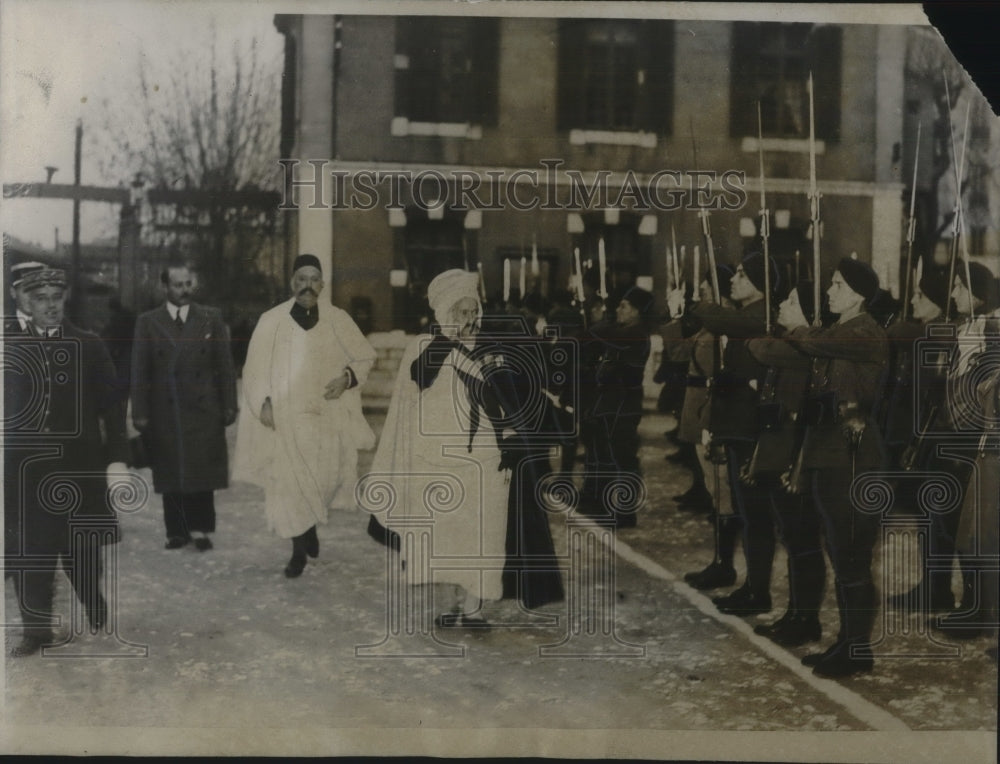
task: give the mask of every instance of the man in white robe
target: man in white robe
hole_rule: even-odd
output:
[[[328,508],[356,509],[357,450],[373,448],[376,437],[363,416],[360,392],[377,354],[347,313],[318,299],[324,285],[319,261],[314,255],[299,255],[293,264],[292,287],[293,298],[262,314],[251,338],[243,373],[242,403],[233,478],[263,486],[268,526],[280,537],[293,539],[293,555],[285,569],[286,577],[297,578],[305,568],[307,555],[316,558],[319,548],[315,524],[326,522]]]
[[[474,616],[483,600],[501,599],[510,473],[501,469],[501,456],[494,427],[476,391],[483,378],[481,364],[470,355],[478,330],[480,310],[476,274],[456,269],[439,274],[428,287],[428,299],[441,333],[419,335],[410,345],[401,362],[398,379],[367,486],[373,491],[388,491],[393,499],[380,515],[387,531],[404,536],[416,523],[427,522],[432,526],[430,548],[403,540],[400,550],[410,584],[446,583],[457,586],[454,605],[436,619],[437,626],[486,627],[484,619]]]

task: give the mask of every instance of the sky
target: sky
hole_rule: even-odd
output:
[[[100,176],[94,143],[106,118],[104,101],[121,103],[136,86],[140,56],[154,69],[178,58],[206,56],[207,43],[214,20],[221,59],[235,41],[248,41],[256,35],[263,55],[281,61],[283,40],[273,25],[274,4],[249,1],[213,0],[207,2],[149,0],[6,0],[0,6],[0,174],[4,183],[45,181],[47,165],[58,167],[53,183],[73,183],[74,131],[78,119],[84,126],[82,184],[118,185]],[[72,202],[59,200],[3,200],[0,222],[5,233],[52,248],[57,226],[61,243],[69,243],[72,235]],[[81,242],[117,236],[117,206],[84,202],[81,214]]]

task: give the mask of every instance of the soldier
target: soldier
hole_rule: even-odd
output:
[[[684,393],[676,436],[680,451],[689,451],[691,460],[667,458],[672,461],[689,464],[693,477],[692,487],[686,492],[673,497],[681,510],[711,512],[714,506],[719,506],[718,498],[715,494],[715,481],[706,479],[716,470],[708,461],[702,448],[702,434],[709,426],[708,386],[717,366],[718,340],[689,311],[674,322],[681,331],[683,339],[669,342],[664,334],[664,358],[674,362],[685,361]],[[729,305],[729,290],[733,271],[725,266],[717,266],[717,276],[723,305]],[[698,286],[700,302],[714,302],[714,297],[710,279],[706,277]]]
[[[1000,548],[998,544],[998,502],[1000,498],[1000,470],[997,466],[997,453],[1000,448],[1000,367],[994,366],[990,374],[977,386],[976,393],[985,425],[976,456],[976,469],[970,474],[979,476],[978,491],[973,485],[966,492],[958,538],[959,554],[975,566],[982,565],[978,597],[974,606],[944,619],[942,625],[950,636],[967,639],[993,634],[995,644],[986,651],[995,663],[997,659],[996,632],[998,621],[998,576],[997,565]]]
[[[804,491],[790,492],[781,479],[785,470],[791,469],[801,447],[804,430],[802,414],[809,382],[810,358],[778,338],[756,338],[748,341],[748,349],[755,358],[770,367],[761,392],[760,417],[762,431],[746,477],[767,489],[780,537],[787,551],[789,602],[786,613],[774,623],[755,627],[755,632],[785,646],[798,646],[821,638],[821,628],[818,615],[825,584],[825,566],[820,539],[820,522],[811,497]],[[815,317],[813,284],[806,282],[798,285],[779,306],[778,324],[786,332],[810,326]]]
[[[923,413],[942,404],[946,393],[944,374],[945,370],[918,363],[915,353],[915,342],[925,336],[927,326],[942,323],[950,297],[944,282],[927,273],[919,280],[911,300],[913,321],[893,324],[887,332],[891,349],[891,359],[884,431],[890,466],[895,468],[943,471],[955,476],[962,486],[969,480],[967,463],[937,456],[929,439],[918,455],[912,446],[915,426],[919,424]],[[932,559],[954,559],[960,504],[947,511],[930,513],[930,526],[922,580],[915,587],[887,598],[888,607],[912,610],[928,608],[930,612],[951,611],[956,602],[951,587],[951,570],[931,570],[928,562]],[[897,490],[896,501],[898,507],[912,497]],[[915,409],[914,394],[920,395]]]
[[[872,670],[873,662],[870,645],[877,603],[871,567],[880,520],[854,507],[849,489],[856,476],[883,467],[881,436],[873,419],[882,390],[888,347],[885,332],[866,310],[866,303],[878,295],[878,277],[867,264],[845,257],[839,263],[827,292],[830,311],[839,317],[829,328],[812,327],[795,329],[786,336],[789,344],[813,358],[806,412],[807,434],[799,457],[822,521],[828,554],[833,566],[841,629],[836,640],[825,652],[806,655],[802,661],[821,677],[841,677]]]
[[[594,380],[596,384],[593,404],[589,412],[593,461],[589,466],[591,474],[585,476],[585,496],[580,508],[582,513],[615,518],[616,527],[635,527],[636,512],[619,512],[609,504],[615,499],[610,494],[614,481],[613,474],[625,474],[640,480],[638,427],[642,412],[644,370],[650,351],[649,333],[645,323],[653,301],[652,294],[634,285],[624,293],[616,309],[617,323],[604,329],[594,326],[591,343],[600,353]]]
[[[767,612],[771,609],[770,582],[775,543],[773,522],[769,511],[766,491],[757,486],[744,485],[740,479],[740,470],[751,458],[758,435],[757,406],[758,389],[767,371],[747,350],[746,339],[764,336],[766,327],[765,262],[763,255],[755,253],[744,258],[731,281],[731,299],[740,306],[732,308],[700,302],[692,311],[709,332],[727,337],[722,357],[722,366],[713,379],[711,389],[710,431],[713,445],[725,449],[731,500],[735,510],[743,525],[743,542],[747,571],[744,584],[728,595],[712,599],[721,613],[749,615]],[[777,289],[778,274],[774,261],[769,259],[766,267],[770,268],[770,289]]]
[[[107,620],[107,604],[100,590],[102,545],[119,541],[118,519],[106,495],[112,473],[125,473],[127,453],[124,405],[115,388],[115,370],[107,350],[99,338],[63,320],[68,290],[64,271],[42,267],[25,274],[18,285],[30,320],[25,331],[9,336],[5,354],[5,563],[5,572],[19,580],[17,592],[24,630],[22,640],[13,653],[18,656],[33,654],[54,641],[52,626],[55,569],[61,564],[86,612],[92,631],[100,630]],[[22,369],[39,368],[43,378],[19,370],[14,358],[36,357],[40,363],[23,365]],[[40,389],[48,392],[42,409],[38,406]]]
[[[983,409],[976,397],[977,384],[986,375],[980,366],[995,353],[1000,337],[1000,284],[987,267],[978,263],[968,263],[968,278],[964,267],[959,263],[951,295],[959,313],[968,317],[957,331],[957,348],[948,376],[944,409],[947,414],[947,427],[958,435],[979,434],[983,428]],[[981,590],[982,573],[973,555],[958,555],[963,587],[958,611],[944,617],[934,624],[953,638],[971,638],[983,633],[983,623],[992,624],[992,604],[986,601]],[[966,497],[960,515],[975,507],[976,496]],[[970,470],[966,466],[962,483],[964,489],[970,477]],[[960,527],[971,521],[960,517],[955,520]],[[984,497],[984,505],[988,507],[989,499]]]

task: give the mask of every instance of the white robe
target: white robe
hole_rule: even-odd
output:
[[[293,299],[263,313],[251,338],[243,372],[242,399],[233,477],[265,488],[265,509],[269,529],[284,539],[300,535],[317,523],[326,523],[328,508],[356,509],[354,494],[357,480],[357,450],[373,448],[376,439],[362,412],[360,391],[377,355],[345,310],[319,303],[319,321],[310,331],[303,330],[290,315]],[[359,383],[334,401],[323,398],[327,383],[343,375],[348,365]],[[260,423],[260,412],[266,398],[271,400],[275,430]]]
[[[410,376],[410,366],[432,337],[422,334],[410,345],[402,359],[392,401],[370,474],[361,480],[363,506],[379,515],[380,522],[404,536],[414,523],[432,526],[431,549],[409,548],[404,539],[401,557],[407,561],[407,577],[412,584],[449,583],[461,585],[470,596],[493,600],[501,598],[509,485],[506,472],[499,471],[500,455],[493,426],[486,413],[480,410],[478,428],[469,451],[470,416],[466,387],[456,373],[455,363],[461,363],[464,371],[479,374],[453,351],[432,385],[421,392]],[[429,560],[420,556],[430,550]]]

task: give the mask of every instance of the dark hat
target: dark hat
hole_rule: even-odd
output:
[[[715,269],[719,287],[720,294],[720,298],[725,298],[729,299],[731,295],[732,278],[734,274],[733,269],[728,266],[723,264],[718,264]],[[711,275],[709,274],[706,276],[711,280]]]
[[[944,312],[947,308],[950,297],[950,290],[947,286],[944,279],[939,276],[935,277],[930,271],[923,274],[918,285],[920,292],[928,299],[940,308]]]
[[[744,272],[753,285],[762,293],[765,289],[765,276],[764,257],[762,253],[755,252],[744,257],[741,263]],[[768,258],[770,270],[770,285],[771,293],[774,294],[779,286],[779,279],[778,270],[773,258]]]
[[[309,254],[300,254],[294,260],[292,268],[292,273],[294,273],[302,267],[311,266],[322,272],[320,261],[315,255]]]
[[[864,298],[866,302],[873,300],[879,292],[879,280],[877,275],[870,266],[863,262],[845,256],[840,260],[836,269],[850,288],[856,293]]]
[[[31,273],[41,271],[48,269],[46,264],[36,261],[27,261],[12,265],[10,269],[10,287],[18,287],[26,276]]]
[[[46,286],[52,286],[65,288],[67,284],[66,274],[64,270],[58,269],[44,268],[41,270],[34,270],[24,275],[20,282],[20,288],[27,291]]]
[[[654,299],[651,293],[637,286],[632,286],[623,294],[621,299],[627,301],[638,310],[641,315],[645,316],[651,307]]]
[[[795,288],[797,294],[799,305],[804,316],[811,325],[814,322],[816,314],[814,287],[814,283],[810,281],[805,281],[798,284]]]
[[[991,312],[1000,305],[1000,297],[997,280],[993,275],[989,268],[979,263],[969,262],[968,267],[971,286],[966,282],[965,262],[956,262],[956,271],[963,285],[970,289],[973,296],[983,301],[983,304],[979,310],[983,312]]]

